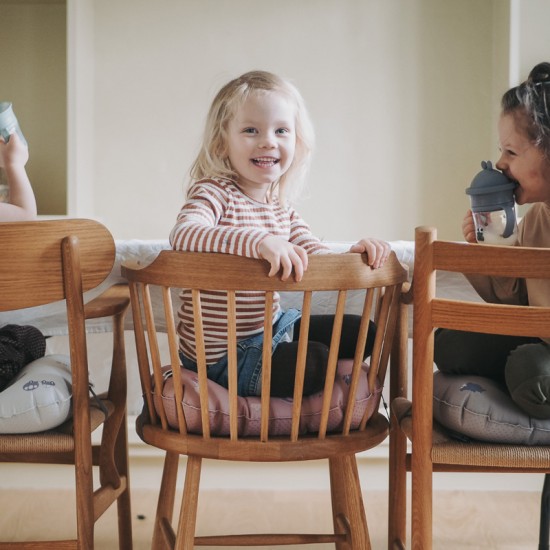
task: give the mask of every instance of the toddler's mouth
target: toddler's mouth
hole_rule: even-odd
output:
[[[272,157],[260,157],[256,158],[253,158],[252,161],[253,164],[260,167],[270,167],[280,162],[280,159],[279,159]]]

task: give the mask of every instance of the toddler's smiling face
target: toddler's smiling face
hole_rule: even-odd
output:
[[[291,101],[282,93],[265,91],[252,94],[237,110],[233,119],[229,122],[227,142],[229,162],[239,176],[238,184],[247,195],[260,202],[265,202],[269,189],[290,167],[294,158],[296,143],[296,132],[295,128],[296,110]]]

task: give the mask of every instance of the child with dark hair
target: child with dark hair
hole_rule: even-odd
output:
[[[502,110],[498,126],[501,155],[496,165],[509,179],[517,183],[515,198],[517,204],[533,204],[519,223],[517,246],[550,248],[550,63],[544,61],[533,68],[526,81],[510,89],[503,95],[501,103]],[[435,340],[435,362],[441,372],[457,374],[475,374],[492,378],[506,384],[513,400],[530,416],[538,418],[550,418],[550,342],[535,338],[491,335],[438,329]],[[468,277],[479,295],[487,302],[550,307],[550,281],[476,276]],[[471,212],[467,212],[462,224],[463,235],[467,242],[476,243],[475,227]]]

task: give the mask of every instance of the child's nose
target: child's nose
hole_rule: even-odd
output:
[[[263,136],[260,142],[260,147],[265,148],[272,148],[276,147],[276,142],[274,137],[270,135],[267,135]]]

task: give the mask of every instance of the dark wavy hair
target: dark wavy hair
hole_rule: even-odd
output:
[[[517,86],[510,89],[503,95],[501,102],[502,114],[509,114],[513,116],[519,128],[523,130],[532,143],[542,151],[550,162],[550,63],[543,62],[536,65],[531,71],[526,81]]]

